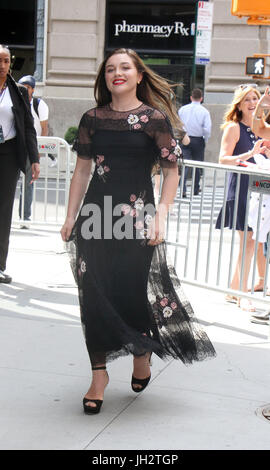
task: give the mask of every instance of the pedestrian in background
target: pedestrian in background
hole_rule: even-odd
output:
[[[257,104],[260,98],[260,94],[257,88],[252,85],[240,85],[235,91],[233,100],[224,116],[224,121],[221,127],[223,130],[219,160],[221,164],[233,165],[237,166],[241,165],[245,166],[245,162],[255,163],[253,156],[255,154],[263,154],[266,148],[262,146],[262,140],[258,141],[251,128],[253,115]],[[237,202],[236,229],[239,235],[239,250],[236,267],[230,287],[231,289],[240,290],[240,280],[244,241],[247,196],[248,190],[249,176],[241,173],[238,202],[235,198],[236,194],[237,177],[237,173],[230,173],[226,205],[221,210],[216,223],[216,229],[221,228],[223,210],[225,210],[224,226],[232,229],[233,225],[235,205]],[[248,226],[245,258],[243,272],[243,278],[242,291],[248,292],[248,281],[252,257],[254,253],[254,242],[252,229]],[[243,310],[252,312],[256,310],[248,298],[239,298],[233,295],[227,295],[226,300],[230,302],[235,302]],[[260,242],[257,253],[257,267],[259,278],[264,277],[265,269],[265,258],[263,254],[263,246]]]
[[[253,132],[261,137],[270,141],[270,89],[268,86],[263,94],[257,104],[254,114],[253,113],[252,128]],[[254,291],[263,291],[265,287],[264,284],[264,276],[260,278],[260,284],[254,287]],[[269,235],[268,233],[267,240],[264,244],[264,254],[266,257],[269,241]],[[267,142],[266,145],[268,148],[270,142]],[[269,290],[266,294],[269,295]]]
[[[34,76],[28,75],[21,78],[18,83],[25,86],[27,89],[31,108],[31,112],[34,120],[34,125],[37,136],[48,136],[48,126],[49,108],[43,99],[34,97],[35,86],[36,82]],[[31,208],[33,197],[33,185],[31,182],[32,178],[31,165],[28,157],[27,159],[24,189],[24,210],[22,215],[22,184],[21,187],[19,209],[19,217],[24,220],[20,228],[29,228],[29,224],[26,223],[30,221],[31,215]],[[57,163],[57,159],[52,155],[48,154],[52,162],[50,166],[55,166]]]
[[[270,229],[270,194],[262,194],[262,204],[259,225],[258,222],[260,194],[260,193],[252,191],[250,197],[249,212],[248,225],[252,228],[253,232],[253,238],[255,241],[257,235],[259,243],[266,243]],[[270,175],[270,148],[264,151],[265,157],[262,155],[254,155],[254,159],[256,163],[255,168],[265,171],[265,176]],[[258,231],[256,235],[257,227],[258,225]],[[259,290],[263,291],[263,287]],[[261,280],[264,281],[264,278]],[[270,140],[269,143],[270,146]]]
[[[178,114],[190,139],[189,145],[182,146],[183,158],[195,161],[204,161],[205,145],[211,134],[211,119],[209,111],[202,105],[203,97],[201,90],[198,88],[193,89],[190,97],[191,103],[183,106],[179,109]],[[195,172],[194,195],[198,195],[200,188],[200,179],[202,172],[198,167]],[[187,166],[185,169],[183,191],[183,197],[186,197],[186,182],[189,168]]]
[[[93,371],[91,385],[83,400],[84,411],[89,414],[98,413],[103,402],[104,391],[109,379],[106,369],[106,363],[120,356],[133,354],[132,390],[137,393],[145,389],[151,379],[150,356],[153,351],[162,358],[173,357],[187,363],[216,355],[209,339],[196,322],[191,306],[180,289],[180,282],[172,268],[168,269],[164,244],[165,222],[169,207],[173,203],[178,185],[177,145],[171,127],[182,127],[171,101],[171,88],[167,82],[148,68],[134,51],[127,49],[118,49],[110,54],[100,66],[95,85],[96,107],[84,113],[80,122],[76,148],[78,157],[71,183],[67,217],[61,231],[62,238],[73,248],[72,267],[78,284],[82,323],[84,328],[86,343]],[[156,212],[151,175],[153,167],[159,161],[164,177],[159,207]],[[97,223],[97,236],[87,230],[89,207],[96,208],[101,217],[93,218],[93,224]],[[114,231],[124,221],[132,229],[131,233]],[[112,218],[113,210],[114,232],[109,234],[105,229],[106,222]],[[96,161],[95,172],[89,184],[92,160]],[[112,201],[112,210],[107,209],[107,198]]]
[[[12,279],[9,275],[5,273],[9,242],[13,206],[15,194],[16,186],[20,170],[25,173],[26,169],[26,158],[28,154],[31,165],[32,177],[33,181],[37,179],[39,175],[39,162],[36,133],[33,123],[33,119],[30,108],[27,90],[21,85],[16,83],[9,73],[11,58],[9,48],[0,44],[0,282],[5,283],[10,283]]]

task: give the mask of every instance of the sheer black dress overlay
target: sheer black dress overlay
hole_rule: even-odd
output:
[[[127,354],[139,356],[151,351],[164,359],[180,359],[187,365],[216,355],[210,340],[195,318],[193,310],[183,291],[174,268],[167,265],[165,243],[152,247],[147,244],[147,229],[155,213],[151,172],[154,164],[159,163],[161,167],[176,167],[179,154],[179,147],[173,135],[169,121],[163,113],[143,103],[139,108],[125,112],[113,111],[109,105],[91,109],[82,116],[79,127],[78,138],[74,145],[78,158],[95,160],[95,169],[67,246],[72,269],[78,288],[82,324],[91,365],[102,364]],[[125,227],[125,233],[121,239],[121,227]]]

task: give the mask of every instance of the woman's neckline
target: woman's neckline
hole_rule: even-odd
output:
[[[241,121],[239,122],[246,127],[251,129],[251,125],[248,125],[244,123]]]
[[[126,110],[119,111],[112,108],[111,103],[108,103],[108,106],[111,111],[118,113],[127,113],[133,111],[135,111],[142,107],[144,105],[143,101],[140,105],[134,108],[133,108]]]

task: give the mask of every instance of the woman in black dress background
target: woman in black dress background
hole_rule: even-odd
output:
[[[78,155],[77,163],[72,180],[66,221],[61,231],[63,240],[69,240],[69,250],[73,250],[72,267],[78,286],[82,322],[93,372],[91,385],[83,401],[85,413],[98,413],[103,400],[104,390],[109,380],[105,363],[122,355],[133,354],[132,389],[136,392],[143,391],[150,379],[150,356],[153,351],[162,358],[170,357],[179,358],[186,364],[215,354],[214,348],[204,331],[197,324],[191,307],[184,295],[174,270],[166,265],[164,241],[165,223],[169,207],[173,203],[179,181],[177,161],[180,151],[172,131],[172,125],[181,133],[181,125],[172,103],[172,91],[167,82],[147,68],[133,50],[120,49],[115,51],[102,63],[96,80],[95,91],[97,106],[84,114],[80,122],[78,139],[75,145]],[[160,202],[157,211],[155,209],[151,173],[153,167],[159,160],[164,178]],[[95,160],[95,172],[88,188],[92,160]],[[83,205],[76,220],[83,199]]]

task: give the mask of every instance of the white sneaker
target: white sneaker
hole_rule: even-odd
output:
[[[49,165],[50,168],[55,167],[57,165],[57,161],[58,161],[56,157],[53,161],[52,159]]]

